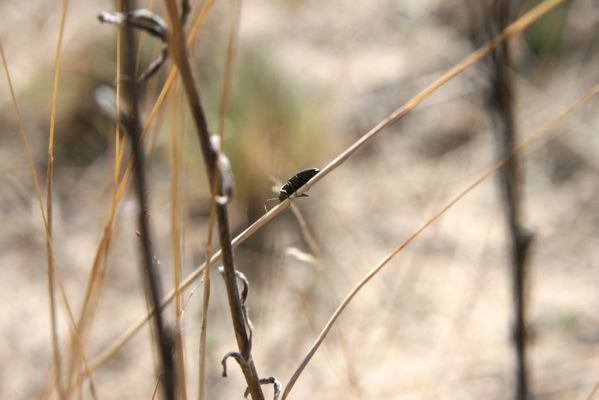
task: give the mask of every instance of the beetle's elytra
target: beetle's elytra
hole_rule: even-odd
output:
[[[281,188],[279,194],[279,201],[281,202],[286,199],[294,193],[304,185],[314,176],[320,171],[318,168],[309,168],[299,172],[288,180]],[[308,196],[306,195],[302,195],[303,197]]]
[[[279,192],[278,200],[281,202],[288,198],[309,181],[313,177],[320,171],[318,168],[309,168],[299,172],[288,180],[281,188]],[[266,211],[268,211],[266,204],[273,200],[277,200],[277,198],[267,199],[264,205]],[[303,194],[299,197],[307,197],[307,194]]]

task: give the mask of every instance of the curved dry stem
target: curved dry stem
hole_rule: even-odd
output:
[[[199,356],[198,381],[199,387],[198,391],[200,400],[205,399],[206,353],[207,325],[208,321],[208,313],[211,290],[211,286],[210,269],[211,265],[209,261],[204,269],[203,278],[202,315],[199,343]],[[216,210],[217,204],[216,200],[219,184],[219,178],[220,174],[216,173],[213,184],[212,184],[210,200],[210,209],[207,240],[205,252],[205,259],[210,261],[212,253],[212,247],[214,227],[216,223]],[[216,164],[222,151],[222,148],[215,148],[217,155],[215,158],[215,164]],[[215,171],[218,166],[214,165]],[[222,147],[222,139],[220,142]]]
[[[343,311],[363,287],[377,274],[400,252],[419,236],[425,230],[442,216],[457,203],[479,185],[506,165],[513,156],[519,153],[543,134],[562,120],[566,116],[574,111],[599,92],[599,84],[597,84],[571,106],[546,123],[544,126],[534,133],[526,140],[514,148],[509,157],[504,159],[497,163],[437,211],[413,233],[386,256],[373,268],[366,275],[350,292],[337,308],[308,352],[298,367],[293,374],[285,388],[282,396],[282,400],[286,399],[297,380],[330,331],[332,327]]]
[[[521,32],[544,15],[564,2],[566,0],[547,0],[531,10],[506,28],[501,35],[468,56],[402,106],[396,110],[370,130],[333,160],[308,182],[296,192],[297,196],[301,195],[348,159],[374,137],[388,127],[392,125],[412,110],[428,97],[452,79],[482,59],[495,47],[504,40]],[[289,207],[295,196],[291,197],[278,204],[238,235],[232,242],[232,247],[235,248]],[[125,344],[139,329],[151,315],[147,314],[134,323],[108,348],[101,353],[92,364],[92,371],[111,357],[113,353]],[[181,284],[181,290],[187,289],[195,279],[201,275],[206,264],[204,263],[191,273]],[[210,263],[217,261],[221,256],[220,250],[211,257]],[[172,298],[172,292],[164,298],[162,306],[170,302]],[[170,75],[165,88],[169,85]],[[161,95],[166,95],[163,88]],[[171,75],[176,74],[172,70]]]
[[[56,266],[54,262],[54,258],[53,249],[51,244],[52,238],[53,214],[53,196],[54,154],[54,145],[59,78],[60,74],[61,51],[68,4],[68,0],[63,0],[62,5],[57,44],[55,52],[53,83],[51,102],[50,127],[49,135],[46,190],[46,215],[47,221],[46,237],[47,259],[47,278],[50,320],[51,338],[53,359],[54,377],[54,383],[60,399],[66,398],[65,388],[63,386],[61,377],[62,372],[57,325],[55,285]]]
[[[213,148],[204,111],[199,93],[196,87],[190,63],[183,39],[183,35],[177,12],[177,7],[174,0],[165,0],[168,11],[171,29],[168,43],[170,53],[180,72],[182,81],[201,147],[203,159],[210,184],[215,184],[220,176],[220,168],[217,168],[220,155],[218,149]],[[225,282],[228,304],[237,343],[240,352],[243,356],[248,366],[242,369],[253,399],[258,400],[265,399],[260,386],[258,373],[252,358],[245,326],[244,315],[235,276],[235,269],[229,224],[228,210],[226,204],[219,202],[216,207],[216,214],[219,237],[225,271]],[[218,196],[224,196],[222,184],[218,192]]]
[[[307,243],[310,250],[316,259],[315,265],[319,273],[324,279],[331,295],[331,299],[337,304],[341,296],[337,292],[338,289],[330,275],[328,269],[323,265],[322,254],[314,236],[309,227],[298,206],[292,203],[291,209],[297,221],[304,239]],[[345,333],[344,329],[338,329],[338,342],[345,360],[346,372],[347,381],[353,393],[360,397],[362,393],[360,378],[360,374],[356,372],[352,355]],[[301,293],[297,293],[307,304],[311,303],[302,298],[304,297]],[[313,320],[312,322],[314,332],[318,331]]]
[[[225,69],[221,91],[219,110],[219,122],[217,132],[219,139],[219,148],[215,148],[217,155],[214,159],[217,164],[223,151],[224,135],[224,123],[229,102],[230,86],[232,78],[232,67],[234,63],[235,49],[240,17],[240,7],[239,0],[233,0],[233,17],[231,21],[225,61]],[[207,325],[208,314],[210,295],[210,263],[208,263],[203,276],[204,283],[204,287],[202,303],[202,317],[200,333],[199,358],[199,400],[205,399],[206,357],[206,347]],[[208,238],[206,246],[206,260],[210,260],[212,252],[213,229],[216,221],[216,197],[218,189],[220,174],[216,174],[212,187],[210,205],[210,211],[208,229]],[[218,163],[213,169],[218,169]]]
[[[58,265],[54,255],[53,244],[52,238],[49,234],[49,226],[42,200],[41,189],[35,167],[28,137],[24,127],[24,121],[16,97],[2,45],[0,42],[0,57],[2,60],[3,71],[8,85],[11,100],[17,119],[19,133],[22,139],[26,155],[36,194],[36,197],[41,214],[46,235],[48,238],[47,244],[49,247],[53,265]],[[75,334],[75,339],[78,344],[77,350],[79,351],[87,374],[90,379],[90,391],[93,398],[95,398],[95,393],[91,371],[88,365],[87,359],[83,351],[81,339],[77,334],[76,324],[65,292],[59,268],[56,268],[56,281],[67,312],[70,324],[69,327]]]
[[[88,313],[92,313],[93,308],[95,308],[92,291],[98,291],[99,289],[95,287],[90,287],[91,283],[95,281],[95,276],[100,274],[100,263],[104,262],[109,249],[111,233],[116,211],[128,182],[132,169],[132,160],[129,161],[120,183],[118,181],[118,175],[124,156],[124,138],[120,141],[118,140],[120,123],[117,119],[117,125],[116,129],[117,141],[115,167],[115,186],[113,200],[107,221],[104,227],[103,235],[97,248],[92,269],[92,276],[86,292],[82,316]],[[146,137],[157,115],[158,111],[165,100],[178,75],[177,68],[172,68],[164,85],[155,103],[150,112],[142,133],[142,141]],[[187,39],[187,46],[190,46],[193,42],[205,20],[214,0],[212,0],[205,5],[201,10]],[[117,80],[117,105],[120,101],[120,80]],[[117,47],[120,47],[120,38],[117,37]],[[117,52],[117,61],[120,61],[120,52]]]
[[[100,291],[106,258],[109,250],[112,231],[117,209],[131,174],[133,164],[130,158],[119,184],[118,177],[124,155],[124,146],[125,136],[119,141],[120,122],[117,118],[116,134],[116,149],[113,196],[111,208],[95,255],[89,280],[79,321],[79,330],[84,337],[92,318]],[[164,85],[149,115],[141,135],[143,140],[147,135],[149,130],[178,75],[177,68],[172,68]],[[191,45],[195,39],[206,18],[215,0],[211,0],[200,9],[193,26],[187,38],[187,46]],[[117,76],[120,76],[120,48],[121,44],[120,35],[117,35]],[[127,332],[137,332],[141,326],[151,316],[150,312],[140,325],[136,325],[140,320],[133,324]],[[120,80],[117,79],[117,110],[120,100]]]

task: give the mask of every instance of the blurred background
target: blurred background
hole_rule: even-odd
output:
[[[279,186],[302,168],[323,167],[367,131],[483,43],[477,27],[486,23],[467,0],[279,1],[242,1],[193,2],[188,32],[203,9],[207,16],[189,52],[211,130],[223,132],[224,149],[231,162],[237,192],[229,205],[234,236],[264,214],[263,201],[277,195]],[[376,264],[440,208],[496,162],[495,142],[486,104],[489,63],[481,62],[455,78],[312,188],[309,197],[294,201],[297,210],[284,212],[235,250],[237,268],[247,275],[251,284],[248,306],[254,326],[254,358],[261,375],[275,375],[284,385],[343,297]],[[405,249],[361,291],[345,311],[291,393],[292,398],[514,399],[515,360],[512,342],[512,289],[506,229],[497,178],[487,179]],[[69,3],[62,47],[55,131],[53,241],[56,261],[73,315],[80,316],[94,260],[104,267],[96,306],[85,340],[85,355],[91,361],[146,312],[139,260],[135,200],[129,184],[109,221],[115,184],[115,125],[94,100],[99,85],[113,86],[117,68],[116,27],[98,23],[97,13],[116,7],[111,1]],[[530,389],[535,399],[587,399],[599,379],[599,183],[599,113],[594,99],[521,153],[522,224],[537,234],[529,258],[526,290]],[[52,359],[44,226],[8,86],[5,79],[0,86],[0,373],[0,399],[58,398],[52,387]],[[210,198],[198,141],[181,86],[175,83],[145,137],[152,231],[165,289],[173,288],[173,248],[179,249],[184,277],[204,261]],[[529,136],[596,84],[599,77],[599,3],[589,0],[568,1],[511,42],[516,129],[519,141]],[[34,165],[45,190],[54,64],[62,4],[57,1],[0,1],[0,38],[31,147]],[[147,325],[122,348],[92,372],[96,393],[99,399],[151,399],[156,385],[154,346]],[[231,362],[228,378],[221,378],[220,358],[236,347],[222,282],[214,273],[208,325],[207,358],[207,393],[209,398],[241,398],[246,385],[238,368]],[[198,279],[182,293],[188,397],[197,397],[198,354],[202,291]],[[180,242],[173,247],[172,135],[180,139],[178,213]],[[146,121],[173,64],[169,61],[144,87],[141,118]],[[57,294],[59,335],[63,364],[68,364],[70,323],[62,299]],[[149,64],[161,48],[157,39],[145,37],[140,54],[140,69]],[[231,86],[224,121],[218,125],[223,82]],[[514,2],[513,16],[522,15],[535,1]],[[107,225],[111,238],[105,253],[98,249]],[[91,398],[86,382],[70,396]],[[162,1],[150,6],[166,19]],[[164,314],[173,322],[175,309],[168,306]],[[226,52],[233,31],[233,58]],[[230,77],[225,74],[227,59],[233,62]]]

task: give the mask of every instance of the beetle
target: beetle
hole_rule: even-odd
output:
[[[301,171],[296,174],[287,180],[287,182],[280,188],[278,199],[280,203],[285,200],[295,193],[320,171],[318,168],[309,168]],[[278,198],[272,198],[265,201],[265,209],[268,202],[272,200],[276,200]],[[298,197],[308,197],[307,193],[302,195]]]

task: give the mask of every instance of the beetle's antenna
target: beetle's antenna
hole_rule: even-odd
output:
[[[265,201],[264,204],[265,211],[267,212],[269,211],[267,207],[267,204],[272,201],[275,200],[279,200],[279,198],[277,197],[273,198],[270,198]]]

